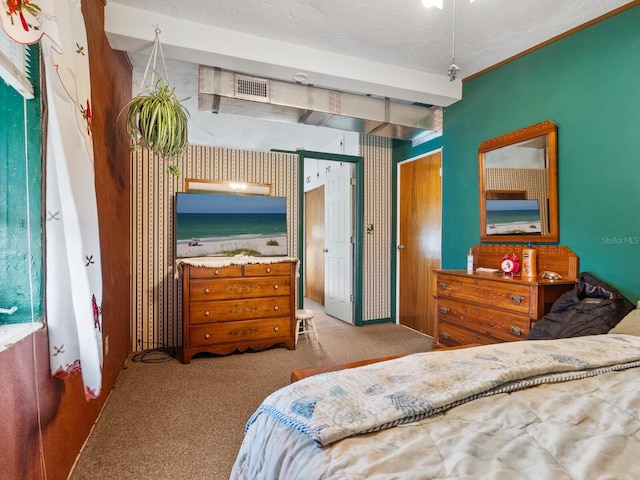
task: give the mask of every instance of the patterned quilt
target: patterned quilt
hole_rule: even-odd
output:
[[[614,468],[617,473],[613,478],[634,478],[623,473],[629,465],[633,468],[640,453],[640,390],[631,381],[638,376],[633,367],[640,366],[640,338],[623,335],[600,335],[557,340],[517,342],[450,351],[419,354],[357,368],[314,376],[288,386],[270,395],[251,418],[231,478],[374,478],[381,473],[383,478],[502,478],[541,478],[541,472],[555,472],[551,478],[599,478],[586,473],[575,475],[566,472],[589,472],[594,458],[605,456],[597,461],[599,469]],[[527,458],[529,454],[542,457],[536,468]],[[554,415],[571,420],[547,423]],[[493,472],[497,474],[475,477],[484,469]],[[528,474],[519,471],[527,465],[533,469]],[[551,396],[540,401],[541,390]],[[615,423],[614,427],[602,427],[609,422]],[[426,474],[427,464],[434,474]],[[547,440],[554,445],[541,447]],[[611,405],[610,398],[622,405]]]
[[[514,342],[487,346],[477,349],[422,353],[363,367],[357,370],[349,369],[311,377],[283,388],[268,397],[248,422],[246,432],[258,415],[269,414],[279,421],[310,436],[318,445],[323,446],[352,435],[370,432],[421,419],[477,398],[520,389],[538,384],[577,379],[609,370],[640,366],[640,337],[603,336],[570,338],[553,343],[544,341]]]

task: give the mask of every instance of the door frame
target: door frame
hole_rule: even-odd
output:
[[[299,263],[301,275],[297,278],[297,286],[298,292],[303,292],[305,230],[304,225],[305,216],[304,179],[304,164],[306,158],[350,163],[354,164],[354,177],[355,181],[353,205],[353,233],[354,237],[353,252],[353,294],[354,298],[353,305],[353,311],[354,325],[361,327],[364,323],[362,317],[363,273],[363,248],[364,188],[364,157],[302,150],[298,150],[298,206],[299,210],[298,219],[298,242],[297,246]],[[303,295],[298,295],[298,308],[303,308]]]
[[[444,161],[443,148],[439,147],[398,162],[396,162],[392,180],[394,185],[395,193],[392,197],[392,210],[395,217],[394,221],[395,227],[392,232],[392,240],[391,244],[392,254],[392,271],[393,271],[391,288],[392,290],[391,309],[391,313],[394,323],[399,324],[399,290],[400,266],[398,246],[398,241],[400,226],[400,214],[399,210],[400,206],[399,197],[401,195],[400,184],[400,165],[415,161],[427,156],[433,155],[437,153],[441,153],[441,180]],[[442,183],[442,192],[441,196],[443,197],[444,189],[444,183]],[[441,261],[442,259],[442,250],[441,252]],[[432,294],[428,291],[427,294]]]

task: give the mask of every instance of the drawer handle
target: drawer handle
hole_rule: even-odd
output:
[[[278,332],[279,331],[279,327],[277,326],[275,326],[274,329],[275,332]]]
[[[210,289],[209,288],[205,288],[204,291],[205,295],[206,294],[210,293]]]
[[[276,283],[273,288],[277,290],[279,287],[278,283],[277,285]]]
[[[523,332],[524,334],[524,329],[515,326],[511,326],[510,329],[511,333],[516,336],[522,336]]]
[[[441,332],[440,334],[440,338],[444,340],[449,340],[450,336],[447,332]]]
[[[208,333],[207,333],[204,335],[205,339],[209,339],[210,338],[210,334]]]
[[[448,307],[443,306],[441,307],[440,308],[440,312],[443,314],[448,314],[450,310]]]
[[[449,284],[444,282],[440,282],[439,285],[440,288],[444,290],[449,288]]]
[[[515,295],[511,294],[509,298],[513,304],[520,305],[524,298],[523,296]]]
[[[205,311],[204,314],[204,316],[209,316],[210,314],[210,312],[209,311]]]
[[[279,306],[277,304],[275,307],[274,305],[274,310],[277,311],[279,310]]]
[[[266,268],[266,273],[270,273],[271,271],[271,269],[270,268]]]
[[[219,270],[215,269],[217,270],[214,270],[214,275],[219,275],[220,271],[219,273]]]

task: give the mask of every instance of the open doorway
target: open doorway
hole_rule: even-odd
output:
[[[362,189],[363,181],[362,157],[318,152],[299,151],[300,163],[300,216],[299,243],[300,275],[298,287],[298,305],[303,307],[306,296],[323,306],[327,314],[356,325],[362,325],[362,233],[354,225],[361,225],[364,198]],[[316,166],[305,171],[305,165]]]
[[[305,192],[305,261],[304,277],[306,297],[317,300],[321,298],[325,313],[348,323],[353,323],[353,261],[354,257],[353,232],[353,164],[344,162],[325,162],[326,167],[319,186]]]

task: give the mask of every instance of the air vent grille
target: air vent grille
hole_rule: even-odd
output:
[[[257,101],[268,102],[270,98],[270,85],[269,80],[260,78],[252,77],[244,75],[235,75],[235,93],[236,97]]]

